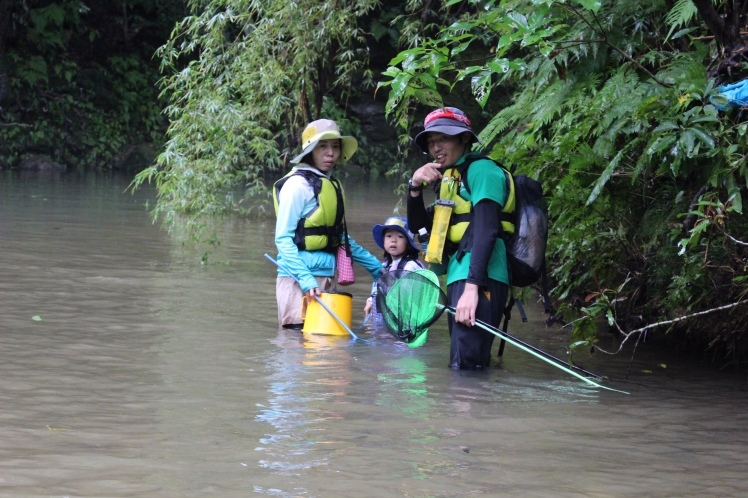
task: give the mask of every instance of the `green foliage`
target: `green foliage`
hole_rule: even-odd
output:
[[[67,0],[13,10],[12,32],[3,34],[6,53],[0,55],[7,64],[0,64],[0,87],[4,72],[7,78],[8,91],[0,107],[3,124],[0,128],[0,164],[13,167],[18,165],[24,157],[33,154],[59,163],[68,168],[83,170],[108,168],[112,158],[124,144],[157,141],[163,132],[164,120],[160,112],[154,85],[158,77],[155,66],[149,61],[153,48],[134,34],[124,42],[133,44],[122,51],[123,41],[115,36],[144,9],[166,13],[165,6],[157,8],[136,0],[118,4],[113,12],[105,10],[112,5],[96,6],[95,12],[77,1]],[[110,33],[105,42],[98,39],[102,31]],[[131,9],[128,18],[121,13],[124,5]],[[119,29],[113,32],[107,22],[113,22]]]
[[[461,78],[471,78],[474,99],[484,107],[497,91],[512,91],[512,101],[493,115],[479,137],[491,156],[541,179],[549,192],[552,226],[548,253],[555,282],[554,296],[572,306],[565,307],[568,320],[574,320],[573,342],[590,345],[600,324],[623,329],[737,301],[745,294],[746,243],[735,234],[747,233],[741,205],[748,186],[745,158],[747,124],[741,114],[718,111],[714,104],[725,103],[706,71],[714,47],[694,39],[675,48],[667,43],[665,31],[681,28],[694,20],[692,6],[681,0],[670,11],[664,1],[643,0],[579,2],[544,0],[471,1],[476,7],[432,38],[395,56],[380,85],[389,89],[388,109],[402,126],[410,122],[415,103],[436,106]],[[742,319],[736,315],[681,323],[677,327],[701,333],[708,344],[714,336],[740,330]],[[475,65],[475,53],[491,54]],[[692,37],[709,34],[695,29]]]
[[[158,187],[159,201],[153,215],[170,222],[185,214],[196,220],[221,216],[230,212],[244,212],[256,207],[265,190],[265,175],[280,167],[297,150],[299,133],[307,123],[322,116],[337,119],[344,132],[348,132],[344,111],[355,77],[360,84],[368,85],[367,58],[363,32],[357,21],[377,5],[374,0],[347,1],[344,9],[336,3],[305,0],[297,2],[236,0],[215,0],[190,3],[192,14],[176,24],[169,41],[157,51],[165,77],[161,80],[162,96],[170,101],[165,111],[170,121],[167,144],[156,165],[138,174],[134,186],[153,181]]]
[[[668,33],[667,38],[670,38],[674,30],[682,26],[689,24],[698,13],[697,9],[692,0],[678,0],[666,17],[665,21],[667,25],[671,27],[670,31]]]

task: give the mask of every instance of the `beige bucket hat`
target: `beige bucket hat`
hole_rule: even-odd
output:
[[[357,141],[353,136],[341,136],[338,125],[334,121],[326,119],[321,119],[309,123],[302,133],[302,152],[289,162],[297,164],[308,154],[312,151],[321,140],[340,139],[342,144],[341,157],[342,161],[348,161],[356,151],[358,146]]]

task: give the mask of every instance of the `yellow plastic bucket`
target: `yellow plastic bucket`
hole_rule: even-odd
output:
[[[302,328],[302,332],[311,334],[332,335],[350,335],[348,331],[321,305],[315,299],[305,296],[303,300],[303,304],[301,316],[304,320],[304,324]],[[350,328],[352,324],[352,295],[344,292],[323,292],[318,298],[344,323]]]

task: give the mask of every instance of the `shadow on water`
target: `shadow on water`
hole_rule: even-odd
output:
[[[431,328],[425,346],[413,350],[380,330],[365,328],[359,341],[277,329],[274,289],[275,269],[262,255],[274,254],[272,216],[235,220],[224,227],[214,264],[200,265],[198,251],[191,252],[152,222],[144,206],[153,200],[150,190],[124,194],[130,180],[106,175],[18,178],[0,171],[0,432],[0,496],[308,496],[380,496],[446,497],[463,496],[742,496],[747,491],[744,425],[748,422],[745,380],[668,358],[644,346],[629,367],[629,356],[577,358],[585,368],[621,381],[608,384],[632,392],[629,396],[595,389],[510,346],[487,372],[460,372],[447,369],[449,341],[444,318]],[[391,214],[397,200],[389,185],[348,185],[350,229],[356,239],[379,256],[370,228]],[[562,358],[569,335],[544,325],[539,308],[529,304],[530,322],[511,321],[509,332]],[[371,281],[357,269],[357,282],[346,290],[354,295],[354,327],[360,325]]]

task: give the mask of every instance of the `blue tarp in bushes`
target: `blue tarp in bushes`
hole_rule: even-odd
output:
[[[735,108],[742,107],[748,107],[748,79],[718,88],[721,94],[727,98],[728,102],[728,106],[723,106],[715,105],[718,109],[723,110],[729,107]]]

